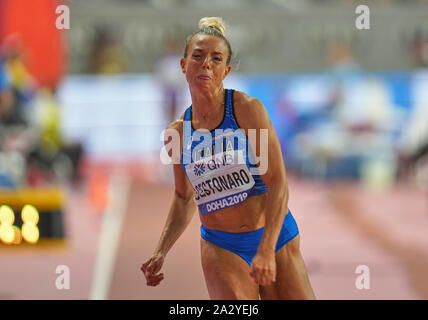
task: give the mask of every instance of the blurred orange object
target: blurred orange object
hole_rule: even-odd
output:
[[[96,213],[97,214],[102,215],[106,209],[108,201],[109,176],[107,171],[101,168],[97,169],[94,169],[89,176],[88,187],[88,198],[89,202]]]
[[[0,43],[5,45],[4,50],[20,50],[24,54],[25,60],[24,62],[30,73],[36,80],[39,86],[46,86],[54,90],[63,76],[66,72],[66,30],[60,30],[56,28],[56,21],[57,17],[56,8],[64,2],[61,0],[47,0],[39,1],[17,0],[2,0],[0,3]]]

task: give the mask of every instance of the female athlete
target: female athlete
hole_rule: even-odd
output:
[[[192,104],[179,119],[170,124],[167,129],[179,132],[181,153],[173,166],[175,181],[175,194],[164,229],[153,255],[142,264],[141,269],[149,286],[157,286],[165,276],[160,271],[166,255],[188,225],[197,206],[201,222],[201,261],[207,287],[211,299],[290,299],[316,299],[314,294],[300,250],[300,239],[298,227],[288,207],[289,194],[285,167],[278,138],[265,108],[260,101],[242,92],[223,88],[223,81],[232,69],[230,63],[232,52],[229,42],[224,36],[225,28],[221,18],[212,17],[199,20],[199,29],[187,38],[183,57],[180,64],[189,86]],[[260,162],[266,161],[266,166],[252,163],[249,156],[254,149],[257,155],[263,149],[261,133],[266,131],[267,157],[260,156]],[[254,128],[258,139],[250,139],[249,132]],[[241,162],[229,161],[240,157]]]

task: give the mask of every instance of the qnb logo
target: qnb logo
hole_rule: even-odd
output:
[[[208,161],[207,164],[207,168],[210,170],[215,170],[221,168],[219,167],[224,167],[235,163],[234,161],[234,157],[230,154],[224,154],[221,158],[217,157],[214,159]],[[235,162],[240,164],[242,163],[245,164],[245,161],[242,160],[242,157]]]
[[[195,164],[194,167],[194,171],[195,175],[200,176],[205,172],[205,166],[202,162],[202,164]]]

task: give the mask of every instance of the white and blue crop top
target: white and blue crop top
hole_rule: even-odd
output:
[[[225,110],[223,120],[218,127],[210,131],[195,130],[192,125],[192,106],[186,109],[183,121],[183,147],[180,160],[187,177],[192,185],[196,193],[194,199],[201,214],[207,214],[242,203],[249,197],[267,192],[267,188],[257,171],[256,165],[249,161],[249,156],[254,159],[248,139],[243,130],[239,128],[235,118],[233,107],[233,94],[234,90],[226,89],[225,100]]]

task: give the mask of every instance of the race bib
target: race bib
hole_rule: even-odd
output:
[[[244,201],[247,197],[255,182],[246,164],[242,150],[236,150],[219,153],[209,157],[203,158],[193,163],[186,165],[186,173],[196,193],[194,200],[198,207],[201,214],[205,214],[236,205]]]

